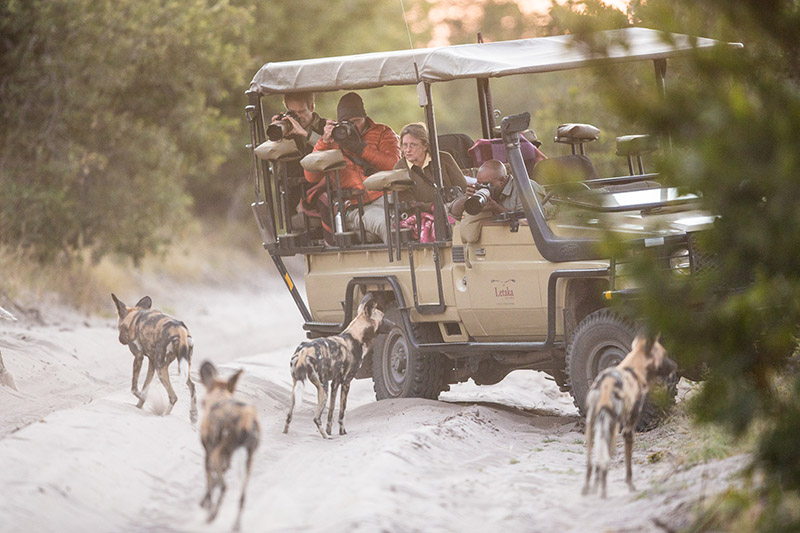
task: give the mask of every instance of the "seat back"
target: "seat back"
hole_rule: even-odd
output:
[[[474,166],[478,167],[488,160],[495,159],[504,163],[508,163],[505,146],[502,139],[478,139],[469,150]],[[520,137],[520,147],[522,155],[529,177],[533,177],[533,170],[535,165],[539,162],[548,159],[537,147],[524,137]]]
[[[443,134],[438,136],[439,150],[447,152],[452,155],[460,169],[470,168],[473,164],[468,151],[473,144],[473,140],[466,134],[454,133],[452,134]]]
[[[570,182],[587,181],[600,178],[590,159],[584,155],[576,154],[545,159],[537,163],[534,168],[533,179],[542,185],[549,185]]]

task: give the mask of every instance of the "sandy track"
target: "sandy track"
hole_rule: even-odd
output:
[[[243,520],[243,531],[460,531],[657,531],[687,523],[693,502],[724,489],[745,460],[744,456],[680,469],[669,461],[647,465],[647,456],[662,449],[656,431],[639,440],[634,453],[634,477],[640,492],[630,495],[624,485],[620,453],[609,477],[609,499],[579,496],[585,459],[580,420],[569,398],[538,372],[516,372],[494,387],[461,384],[435,402],[415,399],[375,402],[370,381],[354,382],[346,422],[348,435],[322,440],[311,420],[315,391],[309,383],[288,435],[281,434],[289,395],[288,357],[302,336],[299,315],[277,281],[252,289],[163,287],[151,294],[156,305],[187,321],[195,340],[194,373],[203,359],[215,361],[224,375],[243,367],[240,395],[257,405],[262,426],[262,443],[257,452]],[[158,416],[167,399],[156,383],[144,410],[138,410],[129,391],[132,356],[117,342],[110,298],[108,319],[88,319],[60,309],[44,326],[21,320],[0,332],[0,346],[7,366],[14,374],[19,392],[0,386],[0,530],[11,531],[227,531],[233,523],[241,479],[241,457],[237,457],[229,477],[229,491],[217,522],[207,526],[198,503],[204,491],[203,457],[197,428],[189,423],[187,388],[173,380],[179,399],[171,416]],[[142,295],[119,295],[131,305]]]

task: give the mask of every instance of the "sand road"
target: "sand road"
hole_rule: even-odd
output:
[[[118,295],[130,305],[147,292],[157,307],[185,320],[195,340],[193,376],[205,358],[215,362],[223,376],[244,368],[238,395],[257,406],[262,429],[242,524],[242,531],[317,532],[662,531],[688,524],[694,503],[725,489],[747,458],[743,456],[686,467],[670,462],[670,450],[655,431],[637,438],[634,454],[634,478],[639,492],[629,493],[625,487],[621,452],[609,477],[609,499],[580,495],[585,458],[581,422],[569,398],[541,373],[517,371],[496,386],[457,385],[437,401],[413,399],[375,402],[371,380],[354,381],[347,413],[347,435],[322,440],[311,420],[316,391],[307,384],[288,436],[282,433],[290,389],[288,359],[303,336],[300,317],[279,281],[271,279],[256,287],[184,287],[168,284],[137,294]],[[208,525],[198,504],[204,492],[203,452],[197,427],[189,422],[188,389],[177,381],[177,365],[170,371],[179,400],[170,416],[160,416],[167,398],[156,380],[142,411],[129,391],[132,356],[118,341],[113,305],[109,297],[109,314],[102,318],[79,316],[64,308],[41,309],[41,320],[21,315],[19,322],[0,324],[0,350],[19,390],[0,388],[0,531],[15,532],[160,532],[229,531],[234,521],[242,477],[242,457],[236,457],[228,477],[229,489],[217,520]],[[647,459],[655,453],[667,458],[652,465]]]

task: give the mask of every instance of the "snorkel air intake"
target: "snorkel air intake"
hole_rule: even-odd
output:
[[[602,259],[606,258],[600,251],[600,241],[595,239],[582,239],[557,237],[546,223],[543,208],[531,185],[521,152],[519,137],[520,132],[528,128],[530,121],[530,114],[526,112],[503,118],[501,124],[501,132],[513,178],[520,192],[524,211],[534,241],[539,251],[545,259],[551,262],[563,262]]]

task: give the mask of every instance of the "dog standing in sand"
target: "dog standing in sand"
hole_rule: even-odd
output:
[[[209,509],[208,523],[213,521],[216,517],[226,489],[224,474],[230,466],[231,457],[234,451],[241,447],[247,451],[245,477],[243,481],[238,513],[233,530],[238,531],[240,527],[241,516],[245,501],[246,488],[250,477],[253,454],[259,443],[260,437],[260,428],[255,407],[234,398],[233,393],[243,370],[238,371],[226,380],[217,378],[217,371],[212,363],[205,361],[200,368],[201,380],[207,390],[203,400],[204,414],[201,426],[201,441],[206,452],[205,467],[207,479],[207,490],[200,506]],[[216,503],[212,503],[212,493],[218,486],[219,494]]]
[[[586,426],[587,468],[583,494],[589,493],[594,459],[595,479],[594,489],[602,485],[601,497],[606,498],[606,480],[610,462],[614,455],[616,435],[621,429],[625,447],[626,482],[631,492],[635,490],[632,480],[631,461],[634,429],[643,409],[650,386],[657,377],[665,377],[676,371],[677,366],[667,355],[660,341],[638,336],[633,341],[632,350],[617,366],[604,369],[595,379],[587,395],[586,404]]]
[[[290,406],[283,433],[288,433],[295,404],[295,389],[298,381],[304,381],[306,377],[314,384],[318,392],[318,402],[313,420],[323,438],[327,438],[331,433],[337,390],[341,385],[341,393],[339,413],[339,435],[345,435],[344,419],[350,383],[359,370],[363,357],[371,349],[378,334],[388,333],[394,325],[391,321],[387,320],[371,293],[367,293],[360,302],[356,316],[340,335],[314,339],[300,344],[291,359],[290,366],[293,381]],[[322,429],[321,418],[327,399],[329,381],[331,385],[330,405],[326,431]]]
[[[197,413],[195,387],[190,375],[193,343],[187,327],[184,323],[159,311],[151,309],[152,301],[149,296],[145,296],[133,307],[128,307],[113,294],[112,298],[116,306],[118,314],[119,342],[128,346],[134,357],[132,383],[131,391],[139,400],[137,407],[143,408],[154,373],[158,372],[159,380],[165,388],[169,396],[170,406],[164,414],[169,414],[177,400],[177,396],[169,380],[168,367],[171,362],[177,359],[181,378],[185,379],[191,395],[190,418],[193,425],[197,420]],[[149,362],[146,376],[141,393],[138,389],[138,380],[144,357],[148,358]]]

